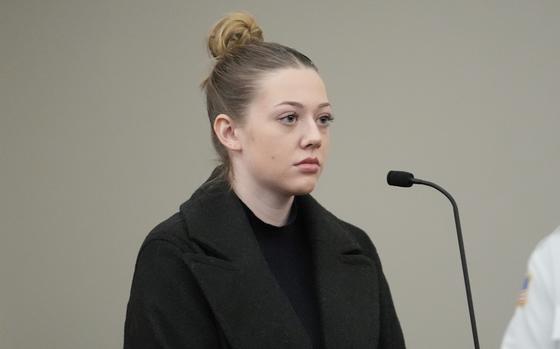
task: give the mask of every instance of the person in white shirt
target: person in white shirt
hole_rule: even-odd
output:
[[[528,273],[519,297],[516,310],[506,330],[502,343],[501,349],[560,349],[560,226],[555,231],[540,241],[530,257],[528,264]]]

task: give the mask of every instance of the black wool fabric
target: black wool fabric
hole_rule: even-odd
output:
[[[316,297],[316,288],[314,280],[312,255],[308,237],[300,219],[298,219],[297,206],[294,202],[286,225],[279,227],[265,223],[261,220],[240,200],[244,208],[259,245],[271,271],[280,286],[290,301],[292,306],[308,333],[315,349],[323,348],[319,309]]]
[[[376,248],[366,233],[357,227],[339,219],[323,207],[309,194],[296,197],[298,226],[301,218],[302,230],[307,236],[310,248],[306,255],[312,256],[313,278],[308,271],[302,282],[294,281],[297,285],[303,284],[311,301],[293,302],[281,287],[255,238],[254,230],[239,200],[226,181],[217,179],[218,168],[210,178],[180,207],[179,211],[155,227],[146,238],[138,254],[127,309],[124,331],[124,349],[194,348],[199,349],[314,349],[310,334],[319,332],[307,328],[294,309],[299,304],[317,304],[324,349],[354,348],[359,349],[405,349],[405,342],[389,289]],[[309,270],[309,261],[295,264],[308,266],[293,270]],[[314,280],[310,286],[305,280]]]

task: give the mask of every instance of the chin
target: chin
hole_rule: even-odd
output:
[[[289,188],[290,192],[294,195],[302,195],[310,193],[315,189],[316,183],[317,182],[315,178],[311,179],[311,178],[305,180],[299,181]]]

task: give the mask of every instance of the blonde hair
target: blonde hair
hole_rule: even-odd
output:
[[[219,59],[223,57],[235,47],[241,46],[250,43],[263,42],[263,34],[261,29],[256,22],[255,18],[245,12],[234,12],[223,18],[215,24],[208,38],[208,49],[210,53],[214,58]]]
[[[230,173],[231,166],[226,148],[222,145],[213,130],[213,124],[217,115],[225,114],[237,122],[242,123],[248,106],[255,96],[259,81],[265,73],[285,68],[310,68],[318,71],[316,67],[308,57],[296,50],[283,45],[264,41],[262,29],[257,24],[255,18],[246,12],[235,12],[227,15],[217,22],[210,32],[208,40],[208,51],[215,60],[215,65],[207,78],[202,82],[201,87],[206,95],[206,102],[208,115],[211,126],[212,142],[221,160],[219,176],[226,179]]]

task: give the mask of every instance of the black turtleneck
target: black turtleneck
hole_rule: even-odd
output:
[[[263,254],[280,287],[291,302],[292,306],[311,338],[314,348],[322,348],[322,339],[319,312],[314,281],[312,254],[307,234],[302,224],[302,218],[298,217],[297,206],[294,200],[288,221],[286,225],[279,227],[265,223],[261,220],[241,201],[243,205]]]

